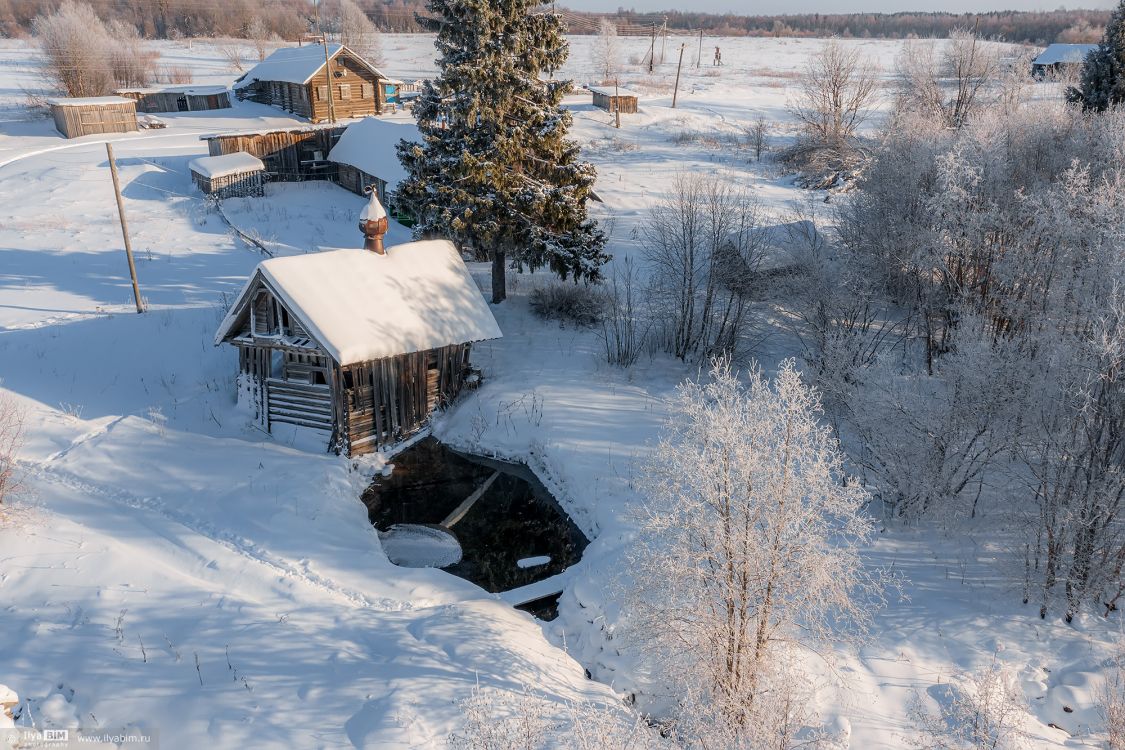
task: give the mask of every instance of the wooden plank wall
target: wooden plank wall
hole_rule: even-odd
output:
[[[300,181],[310,179],[329,179],[335,176],[335,169],[331,162],[326,161],[328,154],[346,127],[338,127],[309,130],[281,131],[265,133],[220,135],[207,138],[209,154],[213,156],[244,151],[262,160],[272,181]],[[323,162],[315,164],[310,161],[318,150]]]
[[[243,197],[260,197],[264,196],[263,174],[260,170],[255,172],[245,172],[214,178],[208,178],[192,171],[192,179],[202,192],[207,195],[213,195],[218,198]]]
[[[337,410],[343,418],[342,426],[338,431],[338,445],[342,451],[355,455],[373,452],[385,445],[405,438],[423,426],[435,409],[447,404],[457,396],[463,383],[469,344],[456,345],[348,366],[340,372],[338,393],[343,396]],[[351,387],[346,387],[350,375]]]
[[[138,130],[135,103],[111,103],[105,104],[72,106],[52,105],[51,109],[57,130],[69,139],[91,134],[126,132],[134,132]]]

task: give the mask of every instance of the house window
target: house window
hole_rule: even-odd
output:
[[[340,98],[342,100],[347,100],[351,99],[351,86],[348,84],[342,84],[339,86]]]
[[[363,83],[361,87],[361,98],[366,99],[370,99],[374,97],[374,85],[369,83]]]
[[[317,101],[323,101],[327,100],[328,94],[328,89],[327,85],[320,85],[316,87],[317,97]]]

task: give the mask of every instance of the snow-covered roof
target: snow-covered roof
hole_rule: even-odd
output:
[[[56,98],[48,99],[47,104],[54,106],[79,106],[113,104],[135,104],[134,100],[128,98],[117,96],[104,96],[100,97],[90,97]]]
[[[349,125],[327,156],[329,161],[351,166],[386,182],[389,189],[394,189],[400,181],[406,177],[406,172],[398,158],[395,148],[400,139],[421,142],[422,137],[413,121],[384,120],[374,117],[367,117]]]
[[[250,129],[211,134],[200,135],[199,139],[203,141],[210,141],[214,139],[247,136],[267,135],[274,133],[287,133],[308,132],[320,130],[331,130],[345,127],[344,123],[309,123],[283,127],[269,127],[258,129]]]
[[[1063,63],[1078,63],[1083,62],[1088,53],[1097,48],[1098,44],[1069,44],[1057,43],[1049,45],[1032,63],[1036,65],[1053,65]]]
[[[219,85],[171,85],[167,86],[132,87],[118,89],[115,93],[122,95],[127,93],[138,94],[149,94],[170,93],[194,95],[214,95],[226,92],[227,87]]]
[[[344,249],[271,259],[261,262],[215,335],[216,345],[237,333],[236,326],[246,308],[256,278],[260,278],[310,334],[341,366],[456,344],[499,338],[503,335],[455,247],[446,240],[409,242],[389,248],[384,256],[365,250]]]
[[[312,78],[325,64],[325,46],[318,44],[310,44],[304,46],[279,48],[259,63],[235,83],[233,88],[240,89],[250,85],[256,81],[277,81],[304,85],[309,82]],[[353,51],[338,43],[331,43],[326,46],[328,59],[335,58],[340,52],[346,50],[356,59],[360,61],[379,78],[385,77],[373,66]]]
[[[597,86],[589,87],[589,91],[598,94],[611,97],[616,96],[621,96],[638,97],[637,93],[631,90],[621,87],[616,88],[612,87]]]
[[[213,179],[245,172],[261,171],[265,169],[264,163],[259,159],[248,153],[242,151],[223,155],[202,157],[190,161],[188,166],[191,171],[209,179]]]

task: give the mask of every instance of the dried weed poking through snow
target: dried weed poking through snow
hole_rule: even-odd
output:
[[[5,525],[11,505],[19,496],[23,487],[24,472],[18,461],[18,455],[22,445],[24,421],[24,414],[13,398],[0,393],[0,525]]]

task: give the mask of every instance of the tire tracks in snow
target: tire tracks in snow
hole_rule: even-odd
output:
[[[111,489],[87,482],[70,472],[35,462],[24,462],[33,477],[126,507],[152,513],[167,521],[174,523],[245,558],[262,565],[284,578],[296,580],[346,600],[358,608],[382,611],[403,611],[413,608],[409,603],[387,598],[373,601],[363,594],[344,587],[327,578],[309,570],[307,565],[298,565],[271,553],[250,539],[218,528],[189,514],[172,510],[160,502],[160,497],[145,497],[119,489]]]

